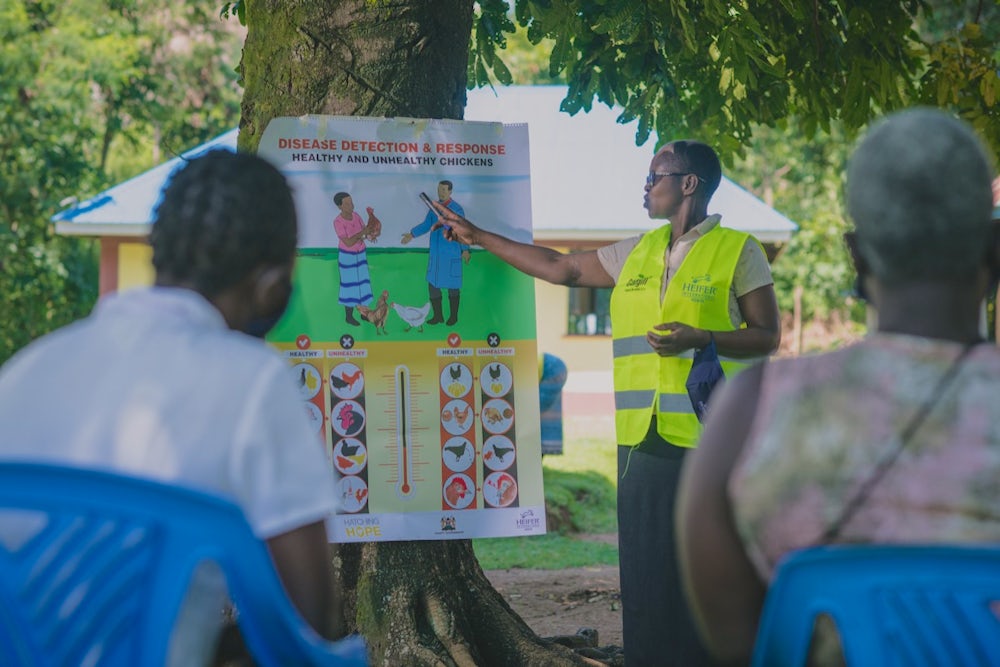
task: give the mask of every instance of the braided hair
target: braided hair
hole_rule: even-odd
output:
[[[297,226],[295,206],[289,186],[284,176],[270,163],[254,155],[217,149],[192,160],[172,175],[155,210],[153,227],[149,238],[158,284],[186,284],[209,298],[238,283],[260,265],[283,265],[291,260],[297,243]]]

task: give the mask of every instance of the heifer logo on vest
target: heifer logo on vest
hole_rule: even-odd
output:
[[[682,284],[682,293],[684,297],[695,303],[704,303],[716,298],[718,291],[718,286],[712,285],[711,274],[706,273],[701,275],[691,277],[688,281]]]
[[[640,273],[631,278],[625,283],[624,288],[625,292],[632,292],[641,291],[647,288],[647,286],[653,276],[649,276]]]

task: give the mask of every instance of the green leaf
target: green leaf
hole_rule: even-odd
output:
[[[512,75],[507,67],[499,57],[496,57],[494,61],[493,72],[499,82],[504,85],[510,85],[513,81]]]

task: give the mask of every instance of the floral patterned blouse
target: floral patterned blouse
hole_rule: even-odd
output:
[[[757,415],[745,448],[730,478],[729,491],[740,535],[755,566],[765,581],[771,578],[776,562],[788,551],[816,544],[886,454],[897,446],[899,434],[932,397],[940,380],[961,352],[961,344],[895,334],[874,334],[861,342],[834,352],[791,360],[774,360],[764,371]],[[1000,349],[983,343],[971,351],[898,458],[842,528],[835,542],[925,543],[1000,542]]]

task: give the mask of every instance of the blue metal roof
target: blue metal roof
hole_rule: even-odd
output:
[[[624,126],[615,122],[619,112],[598,104],[589,112],[571,116],[558,110],[567,89],[563,86],[515,86],[469,91],[465,119],[529,124],[534,233],[536,239],[617,240],[655,227],[642,205],[645,179],[653,152],[653,140],[638,148],[635,144],[636,122]],[[58,231],[63,234],[141,236],[147,233],[163,186],[170,174],[184,161],[218,146],[235,150],[237,135],[236,128],[150,170],[54,215]],[[724,176],[708,210],[723,215],[723,225],[753,233],[763,242],[787,241],[797,225]]]

